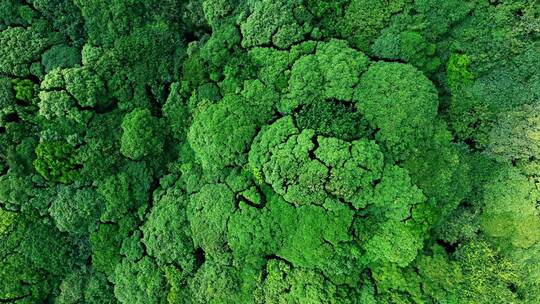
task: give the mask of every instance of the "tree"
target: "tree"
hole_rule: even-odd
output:
[[[71,68],[63,71],[66,87],[66,91],[68,92],[76,99],[80,106],[85,107],[92,107],[103,104],[105,96],[105,84],[95,73],[87,68]]]
[[[489,154],[498,159],[509,163],[516,162],[524,163],[532,161],[536,161],[536,157],[540,152],[540,109],[538,104],[527,105],[527,104],[514,110],[501,113],[496,126],[490,132],[490,141],[487,150]]]
[[[120,150],[123,155],[134,160],[139,160],[144,157],[151,155],[160,153],[163,149],[165,132],[163,124],[158,118],[154,117],[148,109],[135,109],[124,117],[122,124],[123,133],[122,133]]]
[[[348,102],[353,101],[354,89],[358,84],[360,75],[367,69],[369,60],[364,54],[353,49],[345,41],[333,39],[326,43],[318,43],[316,49],[315,53],[300,57],[293,65],[290,74],[289,83],[289,93],[286,99],[282,101],[281,111],[287,112],[291,111],[302,104],[310,104],[317,100],[336,100]]]
[[[76,185],[61,186],[58,191],[58,195],[49,208],[50,215],[54,219],[59,230],[75,234],[81,234],[86,235],[96,229],[98,220],[103,203],[94,189],[84,187],[80,188]]]
[[[187,138],[200,163],[205,170],[212,171],[220,170],[228,166],[241,166],[246,161],[244,151],[248,148],[255,135],[260,125],[270,118],[270,113],[265,107],[255,104],[242,96],[228,95],[216,104],[203,105],[195,116],[188,132]]]
[[[23,78],[33,74],[32,67],[32,63],[39,60],[40,54],[53,44],[58,38],[53,35],[47,35],[47,27],[43,28],[39,25],[35,25],[27,28],[19,27],[13,27],[0,31],[0,41],[2,46],[0,49],[0,73],[7,75],[11,75]]]
[[[540,222],[538,218],[537,202],[540,194],[535,186],[524,176],[515,169],[510,169],[502,170],[497,177],[485,186],[483,199],[484,205],[483,213],[481,217],[481,226],[483,231],[489,236],[498,239],[502,247],[510,245],[520,248],[527,248],[532,246],[536,243],[540,242]]]
[[[72,182],[77,178],[78,174],[79,165],[75,159],[73,146],[67,143],[60,141],[49,141],[47,142],[40,142],[36,148],[35,152],[37,157],[34,161],[34,165],[37,172],[41,174],[45,178],[50,181],[65,183],[67,184]]]
[[[256,46],[267,45],[274,45],[279,48],[285,49],[302,40],[304,36],[310,33],[313,27],[311,23],[312,16],[305,9],[299,1],[269,1],[266,0],[254,3],[251,14],[247,18],[240,26],[243,35],[242,46],[247,48]],[[299,19],[294,17],[300,16]],[[294,13],[301,13],[296,15]]]
[[[186,296],[194,303],[201,304],[205,303],[216,304],[220,303],[227,304],[237,303],[242,301],[239,286],[239,279],[235,269],[233,267],[221,265],[219,263],[211,262],[206,262],[199,268],[188,286],[188,292]]]
[[[1,0],[0,5],[0,303],[180,303],[184,304],[271,303],[396,303],[403,304],[438,303],[540,303],[540,281],[538,103],[540,95],[538,1],[377,0]]]
[[[114,294],[120,303],[132,303],[136,304],[149,303],[154,303],[158,304],[165,303],[165,295],[167,290],[166,286],[166,282],[163,274],[157,266],[152,258],[146,256],[138,261],[131,261],[123,260],[116,268],[114,278]]]
[[[178,189],[169,189],[153,207],[142,229],[144,236],[143,241],[147,248],[148,254],[156,258],[157,263],[162,265],[174,263],[181,266],[182,270],[187,273],[191,273],[195,267],[195,250],[191,236],[191,231],[186,212],[187,196]]]
[[[370,46],[383,28],[388,24],[391,15],[400,12],[405,4],[404,0],[393,0],[389,2],[377,0],[376,2],[364,0],[352,0],[348,5],[345,10],[343,17],[338,19],[337,30],[341,37],[349,39],[355,47],[363,51],[367,52]]]
[[[96,230],[93,231],[90,235],[90,243],[92,250],[92,265],[94,269],[103,273],[109,276],[113,276],[116,265],[120,263],[121,259],[120,250],[123,238],[119,225],[99,223]]]
[[[150,196],[151,178],[151,171],[144,162],[132,163],[134,162],[125,165],[117,174],[111,175],[98,183],[97,192],[104,198],[104,208],[101,217],[101,221],[110,221],[117,222],[131,212],[136,212],[146,208]]]
[[[492,303],[493,301],[500,302],[518,302],[518,297],[512,289],[520,285],[520,282],[515,267],[511,261],[497,253],[489,244],[483,241],[476,241],[464,245],[458,249],[455,254],[458,263],[462,269],[464,277],[464,282],[463,287],[460,291],[459,300],[467,303]]]
[[[328,281],[325,277],[318,272],[303,268],[293,267],[285,261],[278,259],[269,259],[265,267],[267,274],[268,274],[255,290],[255,303],[352,303],[353,300],[341,296],[350,291],[337,286]]]
[[[228,220],[235,208],[234,194],[228,186],[224,184],[209,184],[203,186],[199,191],[191,196],[187,208],[187,217],[191,230],[191,237],[195,248],[201,248],[206,255],[217,259],[221,258],[228,250],[226,229]]]
[[[81,63],[81,56],[80,51],[76,48],[65,45],[56,45],[51,48],[42,54],[42,64],[46,73],[56,68],[70,68]]]
[[[424,141],[431,137],[433,130],[433,123],[437,114],[438,100],[436,91],[432,83],[419,71],[410,65],[395,63],[378,62],[372,65],[366,73],[362,75],[355,97],[356,105],[360,111],[370,123],[373,128],[379,130],[375,135],[378,141],[382,142],[394,158],[402,159]]]

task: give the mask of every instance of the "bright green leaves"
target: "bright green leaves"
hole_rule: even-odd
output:
[[[373,264],[382,263],[392,263],[404,268],[413,261],[421,248],[423,244],[423,238],[415,230],[413,226],[393,221],[389,221],[381,224],[373,236],[365,243],[364,247],[366,251],[366,260]]]
[[[315,151],[315,156],[323,162],[329,169],[329,176],[328,181],[325,185],[326,191],[332,195],[345,201],[352,204],[356,209],[365,207],[372,193],[372,188],[377,181],[381,178],[384,162],[383,155],[375,142],[364,140],[354,141],[349,143],[333,138],[327,138],[319,136],[317,139],[319,146]]]
[[[265,128],[254,141],[250,154],[250,165],[255,172],[262,172],[266,182],[270,184],[278,194],[283,195],[284,199],[296,205],[313,204],[322,204],[329,194],[345,200],[357,207],[365,206],[365,199],[372,187],[371,183],[380,177],[383,164],[383,156],[375,142],[361,141],[350,143],[338,139],[316,136],[313,130],[307,129],[300,132],[294,125],[293,119],[288,116],[277,121],[269,127]]]
[[[486,150],[491,155],[496,158],[509,163],[513,162],[517,162],[524,166],[529,162],[538,160],[540,153],[540,104],[534,104],[532,105],[524,105],[514,110],[501,113],[497,123],[491,131],[489,135],[489,145]]]
[[[295,303],[318,304],[341,303],[352,303],[340,295],[346,290],[339,290],[343,287],[336,286],[321,274],[315,271],[299,267],[294,267],[286,262],[279,259],[269,259],[265,267],[267,275],[262,283],[261,282],[255,292],[255,303]]]
[[[47,37],[39,27],[35,26],[26,28],[22,27],[17,27],[9,28],[0,32],[0,73],[7,75],[11,75],[22,78],[33,74],[39,74],[31,64],[39,61],[40,54],[48,48],[54,40],[53,36]]]
[[[157,154],[161,152],[163,148],[165,137],[165,128],[162,121],[152,115],[149,109],[138,108],[127,114],[126,115],[122,123],[122,133],[120,150],[123,155],[133,160],[139,160],[147,156]]]
[[[75,68],[71,69],[64,70],[64,76],[66,84],[66,89],[78,102],[83,107],[91,107],[103,104],[105,96],[105,84],[96,74],[87,68]]]
[[[69,232],[75,234],[88,234],[97,228],[97,222],[100,215],[100,209],[103,204],[100,198],[92,188],[78,188],[75,186],[64,186],[59,189],[56,199],[52,203],[49,212],[55,221],[59,230]]]
[[[346,261],[354,263],[353,259],[358,258],[353,254],[360,252],[349,243],[352,239],[349,230],[354,212],[344,205],[328,199],[323,207],[315,206],[304,206],[296,208],[289,207],[294,214],[293,218],[286,218],[282,215],[278,215],[280,227],[283,232],[283,244],[276,254],[298,266],[319,269],[329,276],[336,284],[351,283],[356,279],[348,277],[344,272],[353,271],[345,266]]]
[[[539,100],[540,80],[537,76],[537,63],[540,57],[540,52],[533,47],[518,55],[512,56],[512,62],[504,64],[499,63],[490,72],[478,73],[480,59],[471,55],[454,55],[447,68],[447,76],[452,95],[449,110],[451,125],[458,138],[471,144],[475,149],[485,149],[489,144],[489,133],[495,124],[499,113],[515,111],[526,104],[533,105]]]
[[[262,258],[267,255],[274,253],[279,249],[283,236],[280,225],[285,224],[290,224],[290,222],[283,223],[279,223],[276,218],[280,213],[285,220],[292,212],[290,207],[286,205],[276,205],[275,209],[268,204],[269,208],[258,209],[241,202],[238,209],[230,218],[227,224],[228,242],[235,256],[246,263],[260,263]]]
[[[270,191],[265,191],[267,200],[265,207],[261,209],[256,209],[244,204],[240,204],[240,209],[231,216],[228,225],[228,235],[230,246],[235,257],[242,263],[260,265],[265,256],[275,255],[279,256],[298,266],[321,270],[338,284],[346,283],[351,284],[358,278],[347,276],[346,271],[360,271],[358,263],[359,250],[350,244],[352,237],[349,233],[349,228],[353,220],[354,212],[345,205],[328,198],[323,206],[310,205],[295,207],[285,201],[278,195]]]
[[[242,46],[247,47],[275,45],[277,47],[282,49],[289,48],[291,45],[300,41],[312,30],[311,19],[312,18],[300,1],[295,0],[291,1],[278,0],[278,1],[263,0],[255,3],[253,7],[253,11],[241,25],[241,30],[243,35]]]
[[[200,304],[229,304],[242,303],[240,289],[240,279],[237,274],[237,270],[230,266],[225,266],[217,262],[207,262],[202,265],[195,274],[192,280],[191,280],[185,297],[189,299],[191,303]]]
[[[459,89],[459,85],[467,84],[473,81],[475,77],[473,73],[469,71],[469,67],[471,63],[470,57],[465,54],[452,54],[448,60],[446,71],[447,79],[449,84],[451,88]]]
[[[418,208],[421,213],[427,200],[419,188],[413,185],[407,171],[397,166],[387,166],[380,181],[374,189],[372,203],[368,208],[371,217],[366,221],[364,229],[369,232],[365,245],[367,260],[371,263],[392,263],[404,267],[413,261],[418,251],[422,248],[424,236],[430,223],[425,221],[422,215],[414,211]]]
[[[406,31],[395,33],[391,30],[384,31],[377,39],[372,46],[372,50],[375,56],[389,60],[402,60],[413,65],[417,68],[429,75],[437,71],[441,63],[440,59],[435,53],[436,49],[436,45],[427,41],[420,33],[413,31]]]
[[[324,87],[324,80],[318,65],[317,59],[312,55],[307,55],[296,61],[291,70],[291,75],[289,79],[289,84],[290,100],[286,100],[286,104],[281,107],[284,108],[280,111],[288,112],[294,109],[302,102],[307,103],[311,103],[322,95],[322,91]]]
[[[464,276],[464,282],[463,287],[460,291],[461,302],[468,303],[508,303],[517,302],[517,298],[515,293],[511,289],[517,287],[519,282],[515,267],[511,261],[497,253],[486,241],[477,241],[462,245],[455,254]]]
[[[204,14],[206,21],[212,26],[218,26],[220,21],[230,13],[233,9],[233,8],[229,0],[203,0],[202,3]]]
[[[446,301],[450,303],[459,303],[459,290],[456,290],[456,285],[460,284],[464,281],[462,270],[459,264],[455,261],[451,259],[443,247],[436,245],[431,248],[433,252],[432,255],[421,255],[417,260],[415,266],[422,279],[422,288],[427,297],[433,298],[436,302],[441,302]]]
[[[0,159],[0,302],[200,304],[273,303],[540,303],[538,182],[540,143],[537,11],[534,1],[383,0],[158,0],[4,0],[0,6]]]
[[[255,171],[261,170],[265,177],[266,182],[272,185],[275,191],[279,194],[284,196],[285,200],[298,205],[314,203],[321,204],[324,200],[325,196],[323,188],[323,183],[328,170],[319,160],[309,160],[309,153],[314,150],[314,144],[311,140],[315,133],[311,130],[306,130],[301,133],[294,127],[291,117],[287,117],[279,120],[264,131],[260,135],[254,142],[254,147],[250,152],[250,164]],[[288,133],[281,134],[281,129],[289,131]],[[273,136],[276,132],[279,137],[276,138]],[[281,138],[284,142],[276,142]]]
[[[539,212],[537,209],[537,203],[540,198],[540,193],[533,183],[514,169],[510,169],[503,173],[485,187],[483,200],[485,205],[483,214],[481,218],[481,225],[486,234],[500,240],[503,247],[510,242],[513,246],[521,248],[528,248],[536,243],[540,242],[540,221],[538,220]]]
[[[363,51],[368,51],[371,44],[389,21],[391,15],[400,11],[403,7],[406,1],[402,0],[396,0],[386,1],[378,0],[374,1],[370,0],[352,0],[346,9],[344,16],[339,21],[337,25],[338,31],[342,38],[347,39],[357,48]]]
[[[31,80],[27,79],[17,79],[12,81],[13,87],[15,91],[15,98],[19,100],[24,101],[28,103],[32,102],[36,94],[35,93],[36,89],[35,86],[36,86]]]
[[[223,169],[228,166],[241,165],[246,162],[245,153],[261,124],[271,117],[267,108],[249,100],[239,95],[227,95],[219,102],[215,104],[203,105],[199,108],[200,112],[196,114],[188,133],[188,140],[203,168],[212,171]]]
[[[76,150],[70,144],[60,141],[50,141],[46,142],[40,142],[36,148],[36,158],[34,161],[35,170],[48,180],[56,182],[67,183],[73,182],[77,177],[80,166],[77,162],[74,154]]]
[[[351,282],[340,269],[361,269],[362,262],[371,265],[392,263],[403,267],[409,265],[422,247],[427,229],[433,220],[430,209],[426,204],[427,200],[421,190],[412,184],[408,171],[397,166],[386,165],[384,155],[376,142],[364,139],[348,142],[335,138],[316,135],[311,129],[298,130],[291,116],[285,116],[262,130],[253,143],[249,157],[250,164],[283,200],[272,203],[268,203],[255,223],[262,234],[284,235],[282,247],[274,253],[299,266],[319,269],[337,282]],[[231,238],[231,245],[235,252],[244,252],[241,242],[250,242],[267,246],[253,248],[252,252],[267,253],[279,245],[269,240],[254,241],[255,232],[238,234]],[[349,233],[356,208],[363,218],[354,224],[360,246],[352,245],[353,239]],[[254,222],[251,212],[242,209],[242,216],[247,216],[246,221]],[[229,231],[239,223],[233,215]],[[288,218],[293,218],[294,232],[289,230]],[[276,224],[265,224],[275,228],[266,231],[263,224],[269,221]],[[279,212],[274,213],[275,206],[282,206]],[[330,257],[332,251],[339,252],[338,256]],[[287,206],[284,201],[290,203],[296,207]],[[334,263],[327,264],[328,259],[333,259]],[[364,248],[365,254],[361,254],[360,248]],[[320,231],[315,227],[326,227]]]
[[[314,54],[304,56],[297,60],[292,67],[289,82],[289,93],[284,100],[280,110],[288,112],[294,109],[299,105],[312,103],[317,100],[330,100],[334,99],[342,101],[352,101],[354,92],[354,88],[357,84],[360,76],[367,68],[369,60],[364,54],[353,49],[348,46],[347,42],[333,39],[326,43],[318,43]]]
[[[349,101],[352,99],[354,86],[358,83],[360,74],[366,70],[369,60],[364,54],[349,47],[345,41],[337,40],[332,40],[327,43],[318,45],[315,55],[318,60],[318,65],[321,70],[325,80],[324,89],[325,87],[324,99],[335,99],[345,101]]]
[[[81,111],[77,108],[76,101],[65,91],[41,91],[39,94],[39,115],[48,120],[56,121],[60,125],[66,126],[65,130],[72,133],[74,130],[74,126],[80,127],[86,124],[92,115],[92,113],[88,111]]]
[[[426,198],[422,193],[422,191],[412,184],[408,173],[406,170],[394,165],[386,167],[380,183],[375,188],[373,199],[373,207],[380,210],[389,220],[398,221],[404,220],[408,217],[412,217],[412,208],[416,205],[425,202]]]
[[[196,248],[201,247],[206,254],[212,257],[219,258],[228,251],[227,238],[226,232],[228,219],[235,209],[234,194],[225,184],[209,184],[202,187],[199,192],[191,196],[187,210],[187,215],[191,230],[191,237]]]
[[[152,303],[159,304],[166,303],[166,283],[164,275],[150,257],[145,256],[138,261],[131,261],[125,260],[117,266],[114,278],[114,293],[116,297],[121,303],[128,304],[141,304]]]
[[[438,102],[437,93],[432,83],[419,71],[410,65],[380,62],[372,65],[369,69],[361,78],[355,98],[357,107],[375,129],[379,130],[375,136],[377,140],[383,143],[395,159],[403,159],[412,150],[416,149],[424,141],[430,138],[437,113]]]
[[[148,218],[142,229],[144,236],[143,241],[146,246],[149,255],[153,256],[159,264],[167,264],[174,263],[181,266],[183,271],[187,273],[193,271],[195,259],[193,254],[194,248],[191,238],[191,231],[186,213],[187,197],[180,190],[174,189],[170,189],[153,207],[149,214]]]

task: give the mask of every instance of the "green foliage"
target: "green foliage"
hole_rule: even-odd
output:
[[[158,202],[154,205],[142,230],[144,235],[143,241],[147,249],[149,255],[154,256],[159,264],[169,264],[173,263],[181,266],[183,271],[187,273],[193,271],[195,262],[193,241],[190,236],[191,232],[186,212],[187,198],[180,190],[175,189],[171,189],[167,193],[162,196]]]
[[[540,11],[537,1],[381,0],[2,0],[0,4],[0,303],[200,304],[255,303],[385,303],[418,304],[540,303],[539,139],[540,61]]]
[[[95,270],[99,271],[109,276],[111,276],[114,272],[116,265],[120,263],[121,258],[120,253],[120,248],[122,241],[122,236],[117,225],[111,224],[99,224],[97,229],[90,234],[90,242],[92,250],[92,264]]]
[[[121,139],[121,143],[120,150],[123,155],[134,160],[138,160],[144,157],[161,152],[163,148],[165,132],[163,124],[158,118],[154,117],[148,109],[136,109],[125,116],[121,126],[123,131]]]
[[[385,31],[377,38],[372,47],[372,51],[375,56],[386,59],[395,60],[402,60],[413,65],[427,74],[430,74],[436,71],[439,67],[441,62],[435,53],[436,49],[436,45],[427,41],[421,34],[413,31],[405,31],[397,33],[394,33],[390,31]]]
[[[353,100],[354,90],[359,81],[360,74],[366,70],[369,60],[364,54],[353,49],[344,41],[334,39],[326,43],[319,43],[316,48],[315,54],[306,55],[298,59],[294,64],[290,73],[288,98],[283,101],[282,111],[287,112],[294,109],[300,104],[310,104],[317,100],[332,100],[332,99],[349,102]]]
[[[518,275],[512,262],[503,256],[501,256],[485,242],[479,241],[464,245],[456,253],[456,257],[464,275],[464,287],[461,291],[460,297],[462,302],[469,303],[515,302],[518,301],[516,294],[511,289],[519,285]]]
[[[76,186],[61,186],[59,190],[56,198],[52,203],[49,212],[52,218],[54,219],[59,230],[75,234],[87,234],[91,232],[97,227],[97,223],[100,213],[100,208],[102,204],[98,195],[92,188],[76,188]]]
[[[404,5],[406,1],[402,0],[381,1],[381,0],[372,1],[366,0],[352,0],[346,8],[343,18],[339,19],[337,29],[340,36],[349,40],[354,46],[363,51],[368,51],[370,46],[381,31],[389,21],[391,15],[400,11]]]
[[[203,105],[196,114],[188,133],[188,140],[197,157],[204,168],[208,170],[219,170],[231,165],[242,165],[245,161],[245,156],[244,152],[255,136],[258,128],[270,116],[267,109],[261,105],[254,104],[242,96],[234,95],[227,95],[222,100],[215,104]]]
[[[379,62],[372,65],[369,69],[361,78],[355,98],[357,107],[370,123],[378,131],[375,135],[376,139],[382,142],[392,155],[397,159],[405,157],[408,151],[413,150],[432,135],[438,104],[437,93],[433,85],[420,71],[409,65],[394,63]]]
[[[468,69],[471,62],[470,58],[464,54],[452,54],[448,61],[446,70],[448,83],[452,87],[459,87],[460,85],[469,83],[475,79],[474,75]]]
[[[44,67],[46,73],[56,68],[69,68],[81,63],[81,57],[80,50],[66,45],[56,45],[51,48],[42,54],[42,63]]]
[[[353,303],[353,301],[341,296],[347,291],[331,283],[322,274],[304,268],[294,267],[279,259],[269,259],[266,266],[267,278],[259,285],[255,292],[255,303]]]
[[[79,129],[86,124],[92,115],[92,112],[82,111],[77,108],[76,101],[65,91],[41,91],[39,94],[39,109],[38,113],[46,119],[49,120],[54,121],[59,125],[65,126],[65,131],[70,133],[77,129]]]
[[[190,113],[188,112],[187,103],[182,95],[182,85],[179,83],[173,83],[171,86],[169,95],[166,102],[163,107],[163,114],[166,119],[169,126],[171,130],[171,134],[178,139],[184,139],[186,135],[186,130],[189,125],[190,121]]]
[[[74,68],[70,69],[64,70],[64,77],[66,85],[66,91],[70,93],[82,107],[92,107],[102,103],[105,93],[105,86],[102,80],[89,69],[81,68]]]
[[[298,113],[296,118],[296,122],[301,129],[310,129],[317,130],[318,133],[325,136],[334,137],[348,141],[361,138],[368,134],[368,129],[367,122],[363,120],[362,116],[352,105],[339,102],[321,101],[301,108]]]
[[[65,183],[71,183],[77,178],[79,165],[74,156],[74,148],[67,143],[59,141],[53,141],[51,142],[42,142],[37,145],[35,153],[37,157],[34,162],[35,169],[45,178],[51,181]]]
[[[30,80],[26,79],[22,80],[18,79],[13,81],[12,80],[13,86],[14,91],[15,89],[15,98],[22,101],[28,102],[32,102],[33,99],[35,95],[35,87],[34,83]]]
[[[537,103],[532,105],[524,105],[512,111],[504,112],[500,114],[498,121],[490,133],[490,141],[486,151],[496,158],[508,162],[525,162],[537,161],[537,157],[540,152],[540,124],[539,107]]]
[[[26,28],[22,27],[11,27],[0,32],[0,43],[2,46],[0,49],[0,73],[7,75],[11,75],[22,78],[31,75],[31,66],[32,62],[37,61],[41,53],[51,46],[54,37],[48,37],[46,28],[42,29],[37,25]]]
[[[199,192],[191,196],[187,208],[187,217],[191,230],[191,236],[195,248],[201,247],[207,255],[218,258],[222,255],[226,253],[228,249],[226,235],[227,223],[230,216],[234,210],[234,197],[232,192],[225,184],[209,184],[202,187]]]
[[[527,248],[540,241],[540,221],[538,221],[539,213],[537,209],[537,204],[540,194],[534,184],[516,170],[510,170],[503,172],[493,180],[485,186],[484,195],[484,202],[485,206],[481,218],[481,227],[486,234],[492,237],[499,239],[501,243],[505,243],[516,247]]]
[[[114,294],[120,303],[132,303],[136,304],[149,303],[157,303],[155,304],[165,303],[166,282],[163,274],[152,259],[149,257],[145,257],[140,260],[135,262],[123,260],[116,268],[114,278],[115,287],[114,288]]]
[[[201,304],[206,303],[216,304],[220,303],[227,304],[231,304],[240,302],[238,281],[238,277],[234,268],[227,266],[223,266],[217,263],[208,262],[202,265],[195,274],[189,285],[187,297],[193,303]]]
[[[103,197],[105,202],[103,211],[101,215],[101,220],[117,222],[128,213],[135,212],[139,209],[145,208],[150,195],[151,174],[149,169],[143,162],[138,163],[130,163],[121,169],[119,173],[107,177],[98,184],[97,192]]]
[[[278,48],[285,49],[298,42],[304,39],[305,35],[309,34],[312,29],[311,20],[313,18],[301,3],[301,1],[290,1],[280,0],[276,1],[262,0],[264,1],[254,2],[252,12],[241,25],[241,30],[243,35],[242,46],[249,47],[268,45],[274,45]]]

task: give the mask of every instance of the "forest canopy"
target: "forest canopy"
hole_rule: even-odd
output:
[[[4,0],[0,1],[0,303],[117,304],[305,304],[334,303],[443,304],[540,303],[540,4],[534,0]]]

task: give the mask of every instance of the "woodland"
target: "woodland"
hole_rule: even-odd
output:
[[[536,0],[0,0],[0,303],[31,304],[268,304],[473,304],[540,303],[540,3]]]

